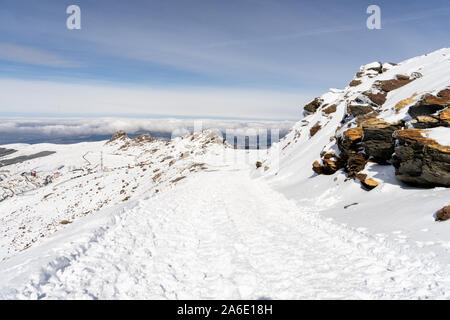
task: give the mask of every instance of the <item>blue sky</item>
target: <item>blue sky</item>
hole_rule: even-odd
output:
[[[333,1],[265,0],[155,0],[114,1],[98,0],[3,0],[0,4],[0,85],[4,88],[0,98],[0,113],[44,114],[137,114],[269,119],[296,119],[300,117],[300,105],[333,87],[342,88],[349,82],[360,65],[374,61],[399,61],[449,46],[450,6],[447,0],[411,1]],[[368,30],[366,26],[366,8],[373,3],[379,5],[382,13],[382,30]],[[82,30],[68,30],[66,26],[66,8],[73,3],[81,7]]]

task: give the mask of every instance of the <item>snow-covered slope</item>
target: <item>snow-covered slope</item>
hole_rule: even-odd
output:
[[[45,151],[53,151],[50,155],[2,167],[4,175],[0,183],[0,191],[3,195],[0,199],[0,260],[4,260],[11,256],[40,242],[49,235],[64,228],[75,220],[98,212],[102,209],[128,201],[133,198],[150,195],[171,187],[191,173],[197,171],[207,169],[203,158],[229,147],[223,140],[212,133],[207,131],[173,139],[172,141],[157,140],[145,135],[130,139],[124,133],[115,135],[109,142],[93,142],[68,145],[39,144],[35,145],[9,145],[5,148],[19,151],[3,157],[2,161]]]
[[[363,66],[348,87],[342,90],[333,89],[305,107],[306,117],[295,125],[287,136],[278,144],[273,146],[262,165],[266,167],[265,176],[272,186],[300,204],[339,221],[374,234],[379,234],[407,248],[417,248],[426,253],[436,253],[441,261],[450,262],[450,224],[434,222],[434,213],[450,203],[450,188],[437,186],[432,188],[406,184],[398,179],[392,159],[376,159],[372,154],[390,154],[384,144],[392,143],[393,152],[398,153],[399,140],[386,141],[382,139],[370,141],[371,137],[386,136],[388,140],[396,129],[413,128],[419,124],[426,125],[427,118],[408,111],[442,104],[439,110],[432,109],[427,115],[436,127],[424,130],[424,136],[435,140],[443,151],[449,145],[450,129],[448,123],[438,123],[439,116],[443,119],[444,112],[448,110],[449,99],[427,104],[422,101],[429,97],[440,99],[437,95],[450,87],[450,49],[446,48],[426,55],[407,60],[396,65],[389,63],[373,63]],[[435,162],[437,168],[448,171],[450,156],[448,152],[443,155],[447,162]],[[360,180],[372,179],[378,186],[369,192]],[[348,159],[357,156],[362,158],[362,166],[355,170]],[[384,122],[393,123],[391,131],[384,132]],[[318,171],[323,170],[326,174],[317,174],[313,170],[314,161]],[[450,181],[441,173],[435,173],[442,180]],[[420,150],[429,148],[421,145]],[[383,124],[370,126],[375,122]]]
[[[450,189],[446,187],[449,159],[448,123],[450,48],[397,64],[376,62],[363,66],[345,90],[334,89],[305,106],[306,117],[297,123],[283,140],[268,150],[235,150],[212,132],[201,132],[166,141],[143,136],[131,140],[121,131],[106,142],[59,146],[49,144],[4,146],[0,150],[0,230],[4,236],[0,241],[0,299],[61,299],[68,298],[107,299],[128,298],[183,299],[369,298],[450,299],[450,278],[447,271],[450,264],[450,222],[435,222],[435,212],[449,203]]]

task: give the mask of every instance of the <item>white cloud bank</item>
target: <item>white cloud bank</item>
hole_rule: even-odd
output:
[[[157,119],[107,118],[99,119],[89,118],[87,119],[2,119],[0,123],[0,134],[30,135],[56,137],[63,137],[95,135],[111,135],[119,130],[123,130],[128,133],[144,132],[148,131],[150,132],[169,133],[175,135],[179,135],[194,129],[216,129],[224,133],[227,131],[236,135],[245,135],[251,130],[277,130],[281,133],[285,132],[291,128],[294,122],[289,121],[260,121],[238,120],[196,119]]]
[[[0,79],[0,86],[2,93],[0,97],[0,113],[12,112],[17,113],[79,114],[125,115],[155,115],[201,117],[245,118],[254,119],[295,120],[300,118],[301,111],[300,107],[308,102],[313,96],[286,92],[281,92],[258,90],[203,88],[180,88],[160,89],[139,87],[135,88],[124,87],[102,84],[75,84],[9,79]]]

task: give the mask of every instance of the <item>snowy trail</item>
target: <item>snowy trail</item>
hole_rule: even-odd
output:
[[[118,215],[116,223],[78,256],[67,256],[68,262],[62,266],[56,266],[53,273],[27,285],[16,298],[51,298],[122,299],[132,298],[165,299],[291,299],[406,298],[449,298],[449,282],[439,274],[439,267],[431,262],[418,260],[385,245],[380,241],[325,220],[312,212],[307,212],[271,189],[264,181],[249,178],[247,171],[221,171],[192,175],[170,192],[165,192],[155,197],[139,201],[135,207]]]

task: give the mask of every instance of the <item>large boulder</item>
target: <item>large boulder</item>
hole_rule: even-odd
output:
[[[412,185],[429,187],[438,186],[450,187],[450,147],[441,145],[434,140],[426,137],[426,131],[418,129],[406,129],[394,132],[394,137],[398,139],[398,144],[395,148],[395,153],[393,157],[393,164],[396,169],[396,175],[399,180]]]
[[[365,121],[362,125],[363,134],[362,145],[367,156],[379,164],[386,164],[391,158],[394,152],[395,142],[393,135],[394,131],[401,129],[404,123],[398,122],[392,124],[376,118]]]

